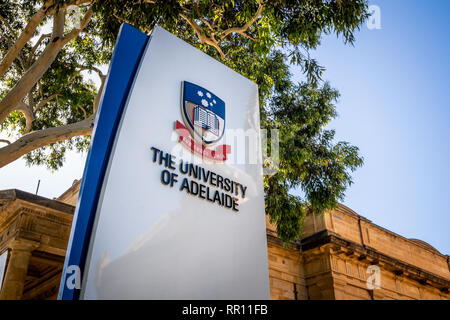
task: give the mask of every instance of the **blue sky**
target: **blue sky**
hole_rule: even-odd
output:
[[[336,130],[336,140],[348,141],[358,146],[365,161],[365,165],[354,173],[354,184],[347,190],[344,204],[379,225],[406,237],[424,240],[445,254],[450,254],[450,171],[449,167],[450,151],[450,105],[449,100],[450,82],[447,78],[450,74],[450,21],[447,16],[450,11],[450,0],[423,1],[413,0],[380,0],[369,2],[381,8],[381,30],[370,30],[365,26],[357,33],[354,47],[345,44],[334,36],[325,37],[319,49],[311,53],[327,69],[323,77],[342,93],[337,106],[339,117],[328,126]],[[53,173],[42,167],[25,167],[23,159],[0,169],[0,189],[16,188],[35,193],[38,179],[42,181],[39,194],[51,198],[56,197],[69,187],[74,179],[81,177],[86,156],[69,152],[65,167]],[[299,80],[303,78],[298,70],[295,75]]]
[[[381,8],[381,29],[368,29],[366,25],[357,33],[354,47],[345,44],[334,36],[325,37],[320,48],[311,53],[326,69],[324,76],[341,94],[337,107],[339,117],[328,126],[336,130],[336,140],[348,141],[359,147],[365,161],[364,166],[354,173],[354,184],[346,191],[345,205],[379,225],[409,238],[417,238],[427,242],[445,254],[450,254],[450,125],[450,105],[449,101],[450,87],[450,21],[447,16],[450,11],[450,1],[442,0],[426,1],[381,0],[369,2]],[[301,74],[296,71],[296,78],[301,79]]]

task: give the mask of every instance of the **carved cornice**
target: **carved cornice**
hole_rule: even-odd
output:
[[[324,230],[301,241],[302,252],[331,243],[347,249],[347,252],[358,253],[359,257],[365,257],[376,263],[382,263],[384,268],[390,269],[390,271],[398,273],[401,271],[403,274],[419,282],[424,280],[432,283],[441,290],[448,290],[450,287],[450,280],[438,275],[392,257],[366,245],[365,247],[359,244],[341,237],[337,234],[328,230]]]
[[[324,230],[305,238],[300,241],[290,243],[297,248],[299,252],[306,254],[320,254],[321,247],[332,244],[338,249],[334,254],[343,254],[350,258],[353,256],[360,261],[369,260],[371,264],[376,264],[381,263],[385,269],[391,271],[395,274],[402,274],[407,277],[418,282],[425,282],[430,284],[444,292],[448,292],[450,288],[450,280],[438,275],[392,257],[366,245],[364,247],[360,244],[354,242],[343,238],[337,234],[329,230]],[[283,245],[282,241],[278,238],[268,233],[267,238],[268,242],[279,245]],[[322,254],[333,254],[333,250],[322,250]]]
[[[40,199],[39,201],[31,202],[23,199],[28,197],[31,201],[33,197],[19,193],[0,191],[0,199],[8,197],[8,201],[0,215],[0,253],[10,247],[11,241],[15,239],[25,239],[39,242],[50,252],[64,256],[72,222],[73,215],[68,213],[74,208],[64,204],[60,207],[60,203],[43,206],[44,200]],[[65,207],[64,211],[59,211],[54,208],[61,208]],[[53,200],[46,199],[52,203]]]
[[[73,215],[74,211],[74,207],[65,203],[55,200],[50,199],[19,190],[15,189],[10,189],[8,190],[0,190],[0,201],[16,200],[20,200],[31,203],[38,206],[48,209],[56,210],[57,211],[67,213]]]
[[[276,232],[266,228],[267,241],[274,244],[281,246],[286,248],[286,244],[279,238],[277,237]],[[301,250],[300,243],[300,241],[290,241],[288,244],[289,247],[288,248],[296,250]]]
[[[45,220],[56,223],[68,226],[70,228],[72,222],[73,216],[68,214],[64,212],[58,212],[58,211],[40,207],[40,206],[20,200],[15,200],[8,203],[8,204],[0,215],[0,234],[4,234],[6,230],[10,228],[10,224],[15,220],[24,215],[29,216],[33,216],[41,220]]]
[[[20,207],[21,213],[25,213],[36,216],[41,219],[45,219],[49,221],[67,225],[71,226],[73,218],[73,215],[70,215],[64,212],[60,212],[55,210],[44,209],[33,204],[26,203],[21,201],[21,205]]]
[[[25,239],[14,239],[9,243],[8,247],[13,250],[22,251],[28,251],[30,252],[39,247],[39,242],[27,240]]]

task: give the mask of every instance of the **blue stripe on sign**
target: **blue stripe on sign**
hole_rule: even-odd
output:
[[[58,298],[64,300],[79,300],[80,289],[69,289],[66,285],[66,280],[71,274],[66,275],[67,266],[79,266],[81,271],[80,277],[82,280],[94,221],[97,208],[99,195],[101,191],[105,173],[118,127],[125,105],[145,48],[149,39],[148,36],[127,24],[122,24],[114,50],[103,97],[99,107],[94,129],[93,136],[84,171],[77,206],[72,225],[71,235],[69,241]]]

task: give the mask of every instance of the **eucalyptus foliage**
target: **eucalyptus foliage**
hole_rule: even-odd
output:
[[[29,130],[24,112],[14,110],[1,125],[1,131],[20,134],[78,122],[95,113],[95,101],[98,88],[80,72],[88,71],[103,77],[97,66],[108,64],[121,23],[126,22],[147,33],[157,24],[258,84],[261,122],[262,129],[279,129],[280,145],[279,164],[273,174],[264,177],[266,212],[277,226],[278,236],[286,242],[300,237],[302,222],[307,212],[318,214],[335,207],[352,181],[351,173],[363,163],[356,147],[346,142],[334,142],[334,130],[327,130],[326,125],[337,116],[335,105],[340,94],[322,79],[324,68],[310,56],[310,51],[318,47],[323,35],[334,34],[351,46],[355,40],[355,33],[368,16],[366,0],[277,0],[253,1],[133,0],[99,0],[95,1],[75,1],[81,8],[77,14],[82,15],[89,9],[94,11],[90,21],[77,37],[66,44],[49,67],[24,98],[33,111],[39,103]],[[16,34],[0,21],[0,58],[2,57],[37,10],[45,1],[0,2],[0,14]],[[52,15],[48,15],[36,28],[34,41],[28,41],[0,81],[0,100],[9,92],[46,47],[51,37],[44,38],[35,49],[36,41],[52,21]],[[28,153],[25,157],[30,164],[44,164],[55,170],[63,165],[65,152],[69,149],[87,150],[90,137],[84,136],[56,142]],[[304,81],[294,82],[290,66],[299,66],[304,73]],[[47,1],[55,11],[66,10],[70,1]],[[70,31],[69,22],[74,20],[66,17],[66,33]],[[301,190],[301,196],[293,196],[293,189]]]

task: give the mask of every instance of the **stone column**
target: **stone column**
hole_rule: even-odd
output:
[[[23,240],[13,240],[9,246],[10,251],[8,263],[6,267],[6,272],[0,294],[0,300],[17,300],[21,299],[23,292],[25,279],[28,269],[31,253],[38,245],[36,242]]]

